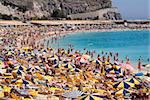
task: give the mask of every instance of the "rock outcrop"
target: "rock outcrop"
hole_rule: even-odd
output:
[[[0,19],[8,18],[15,19],[25,19],[23,18],[30,19],[51,19],[51,17],[53,13],[56,9],[59,9],[66,17],[69,15],[73,14],[86,13],[95,11],[100,10],[107,8],[111,8],[112,7],[112,3],[111,0],[0,0]],[[121,19],[121,16],[117,13],[119,12],[113,12],[109,13],[109,11],[107,15],[106,14],[103,16],[108,16],[106,15],[113,16],[119,16],[114,18],[118,19]],[[109,17],[106,17],[106,19],[109,19]]]

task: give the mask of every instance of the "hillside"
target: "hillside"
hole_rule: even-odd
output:
[[[110,8],[112,7],[112,3],[111,0],[0,0],[0,19],[11,19],[24,19],[22,18],[31,19],[48,19],[53,17],[57,17],[57,18],[61,17],[65,18],[69,15],[74,14],[84,13],[91,12],[104,9],[106,8]],[[119,16],[119,17],[115,19],[121,18],[120,14],[117,12],[113,12],[115,13],[113,16],[116,14],[120,15]]]

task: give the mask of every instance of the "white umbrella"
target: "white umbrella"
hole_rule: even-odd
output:
[[[150,64],[148,64],[144,67],[149,68],[150,68]]]
[[[71,92],[67,92],[61,95],[64,97],[69,98],[77,98],[83,94],[83,92],[81,91],[76,90]]]

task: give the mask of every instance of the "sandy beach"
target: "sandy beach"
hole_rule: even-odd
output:
[[[86,52],[84,54],[75,49],[71,47],[66,50],[62,48],[56,49],[48,47],[48,45],[44,44],[44,40],[53,37],[53,41],[57,41],[61,35],[74,34],[81,32],[99,32],[116,31],[139,30],[150,30],[149,24],[128,24],[128,26],[121,24],[114,24],[110,21],[103,21],[99,22],[93,21],[46,21],[41,22],[33,21],[32,24],[27,23],[4,21],[6,22],[0,22],[0,41],[1,46],[0,49],[0,99],[27,100],[82,100],[92,98],[96,100],[119,100],[130,99],[134,100],[141,99],[149,100],[150,96],[150,73],[146,71],[142,71],[141,61],[139,59],[138,66],[138,71],[133,67],[128,57],[126,57],[126,61],[122,62],[118,60],[120,54],[111,52],[102,52],[95,58],[91,57],[96,53],[91,51],[85,50]],[[33,25],[33,22],[41,25]],[[149,63],[145,67],[149,68]]]

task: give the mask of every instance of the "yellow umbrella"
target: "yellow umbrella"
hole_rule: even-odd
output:
[[[52,87],[48,89],[52,91],[61,90],[61,89],[56,87]]]
[[[95,93],[103,94],[107,91],[101,89],[93,89]]]
[[[134,78],[130,78],[125,81],[127,81],[133,83],[137,85],[138,84],[140,84],[140,82]]]
[[[16,100],[20,100],[20,97],[13,93],[12,92],[11,97]]]
[[[14,80],[10,83],[15,84],[16,84],[20,86],[23,84],[27,84],[32,85],[32,82],[26,80],[20,79],[16,80]]]
[[[110,64],[107,60],[105,63],[105,65],[109,65]]]
[[[0,98],[3,98],[4,96],[4,94],[1,90],[0,94]]]
[[[11,90],[11,88],[6,86],[5,85],[3,91],[6,92],[10,92]]]
[[[24,72],[21,70],[14,70],[12,73],[12,74],[24,76],[26,75],[25,72]]]
[[[102,64],[102,62],[98,60],[94,60],[94,61],[91,62],[97,64],[103,65]]]
[[[116,90],[115,95],[127,95],[125,94],[132,92],[126,89],[122,89],[117,91]]]
[[[49,81],[50,81],[54,78],[53,77],[49,76],[44,76],[44,80],[45,79]]]
[[[113,85],[115,89],[116,88],[124,88],[129,89],[127,88],[132,87],[136,86],[132,83],[124,81],[120,82],[118,82]]]
[[[25,98],[22,100],[34,100],[30,98],[29,98]]]
[[[5,68],[4,62],[0,61],[0,68]]]
[[[36,73],[36,75],[38,78],[38,79],[42,80],[43,78],[43,77],[40,73]]]
[[[30,92],[28,93],[35,97],[36,96],[38,95],[38,91],[32,90],[27,91]]]
[[[14,68],[17,70],[19,70],[17,69],[24,71],[28,70],[27,69],[26,67],[22,66],[18,66]]]
[[[103,100],[104,96],[99,96],[101,95],[94,93],[96,94],[83,94],[77,99],[80,100]]]
[[[4,75],[3,73],[3,77],[7,78],[12,79],[13,77],[11,73],[5,73]]]

